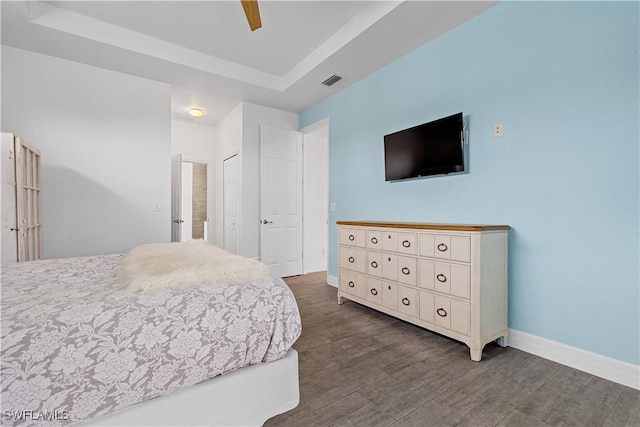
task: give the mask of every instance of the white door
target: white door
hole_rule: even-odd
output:
[[[14,141],[13,134],[5,133],[1,133],[1,163],[0,167],[1,173],[2,184],[1,193],[1,264],[16,263],[18,258],[17,247],[16,196]]]
[[[234,253],[238,253],[238,196],[238,154],[224,160],[223,165],[223,219],[224,241],[224,249]]]
[[[14,138],[15,145],[16,191],[16,206],[18,235],[17,239],[18,261],[26,261],[43,259],[42,230],[41,189],[41,163],[40,152],[27,144],[19,138]]]
[[[268,126],[261,126],[261,248],[260,253],[262,262],[269,266],[275,275],[282,277],[302,274],[302,189],[303,183],[302,136],[300,132]]]
[[[183,221],[181,216],[182,192],[182,157],[181,153],[176,155],[172,156],[171,167],[171,221],[172,219],[171,228],[171,242],[181,242],[181,225]]]

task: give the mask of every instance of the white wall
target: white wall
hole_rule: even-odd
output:
[[[304,217],[303,228],[304,240],[303,244],[304,250],[303,267],[304,273],[327,270],[328,226],[328,191],[329,175],[328,171],[329,141],[329,119],[321,121],[302,130],[304,137],[303,153],[304,171],[303,202]]]
[[[204,163],[213,161],[215,151],[216,131],[215,127],[206,125],[176,120],[171,120],[171,156],[181,153],[184,161],[194,161]]]
[[[243,155],[241,158],[243,174],[241,219],[240,250],[241,254],[248,257],[256,258],[260,256],[260,130],[260,125],[266,124],[292,130],[298,130],[298,114],[248,103],[243,103],[242,130],[242,151]]]
[[[15,133],[41,150],[43,172],[44,252],[46,258],[124,252],[138,244],[170,240],[170,116],[170,85],[13,48],[2,46],[2,131]],[[161,212],[152,212],[153,202],[160,202]]]
[[[240,190],[242,183],[242,104],[240,104],[215,125],[215,134],[214,165],[212,174],[213,178],[214,198],[213,239],[211,239],[217,247],[224,247],[223,212],[223,160],[237,153],[239,157],[238,186]],[[238,203],[238,210],[239,220],[241,220],[242,212],[240,208],[241,201],[239,198]],[[241,228],[237,233],[242,234]]]
[[[216,145],[216,128],[212,126],[198,124],[184,121],[171,120],[171,155],[182,154],[182,160],[191,162],[204,163],[209,165],[207,172],[207,212],[209,217],[209,221],[212,222],[214,216],[216,203],[214,186]],[[209,227],[207,231],[209,241],[214,241],[214,227]],[[183,220],[185,215],[183,210]]]

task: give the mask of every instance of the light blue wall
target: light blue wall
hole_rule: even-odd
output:
[[[330,275],[337,275],[337,220],[385,220],[435,222],[505,224],[512,225],[509,243],[509,327],[638,365],[640,361],[639,234],[639,2],[603,3],[508,2],[497,6],[300,114],[301,128],[330,116],[330,201],[337,203],[337,210],[330,213]],[[453,113],[463,111],[468,120],[470,160],[469,174],[391,183],[384,182],[383,135]],[[504,123],[504,138],[492,138],[492,123]]]

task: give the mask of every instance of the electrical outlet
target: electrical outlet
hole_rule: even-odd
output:
[[[500,122],[496,123],[495,122],[493,129],[493,133],[494,137],[502,137],[503,135],[503,124]]]
[[[156,202],[158,201],[154,202],[153,201],[152,207],[152,211],[157,212],[159,212],[161,210],[160,206],[160,202]]]
[[[329,207],[329,211],[334,212],[336,211],[336,204],[335,202],[331,202]]]

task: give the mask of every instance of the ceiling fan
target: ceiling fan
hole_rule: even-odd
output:
[[[242,5],[250,27],[251,31],[254,31],[262,27],[259,8],[257,0],[241,0]]]

